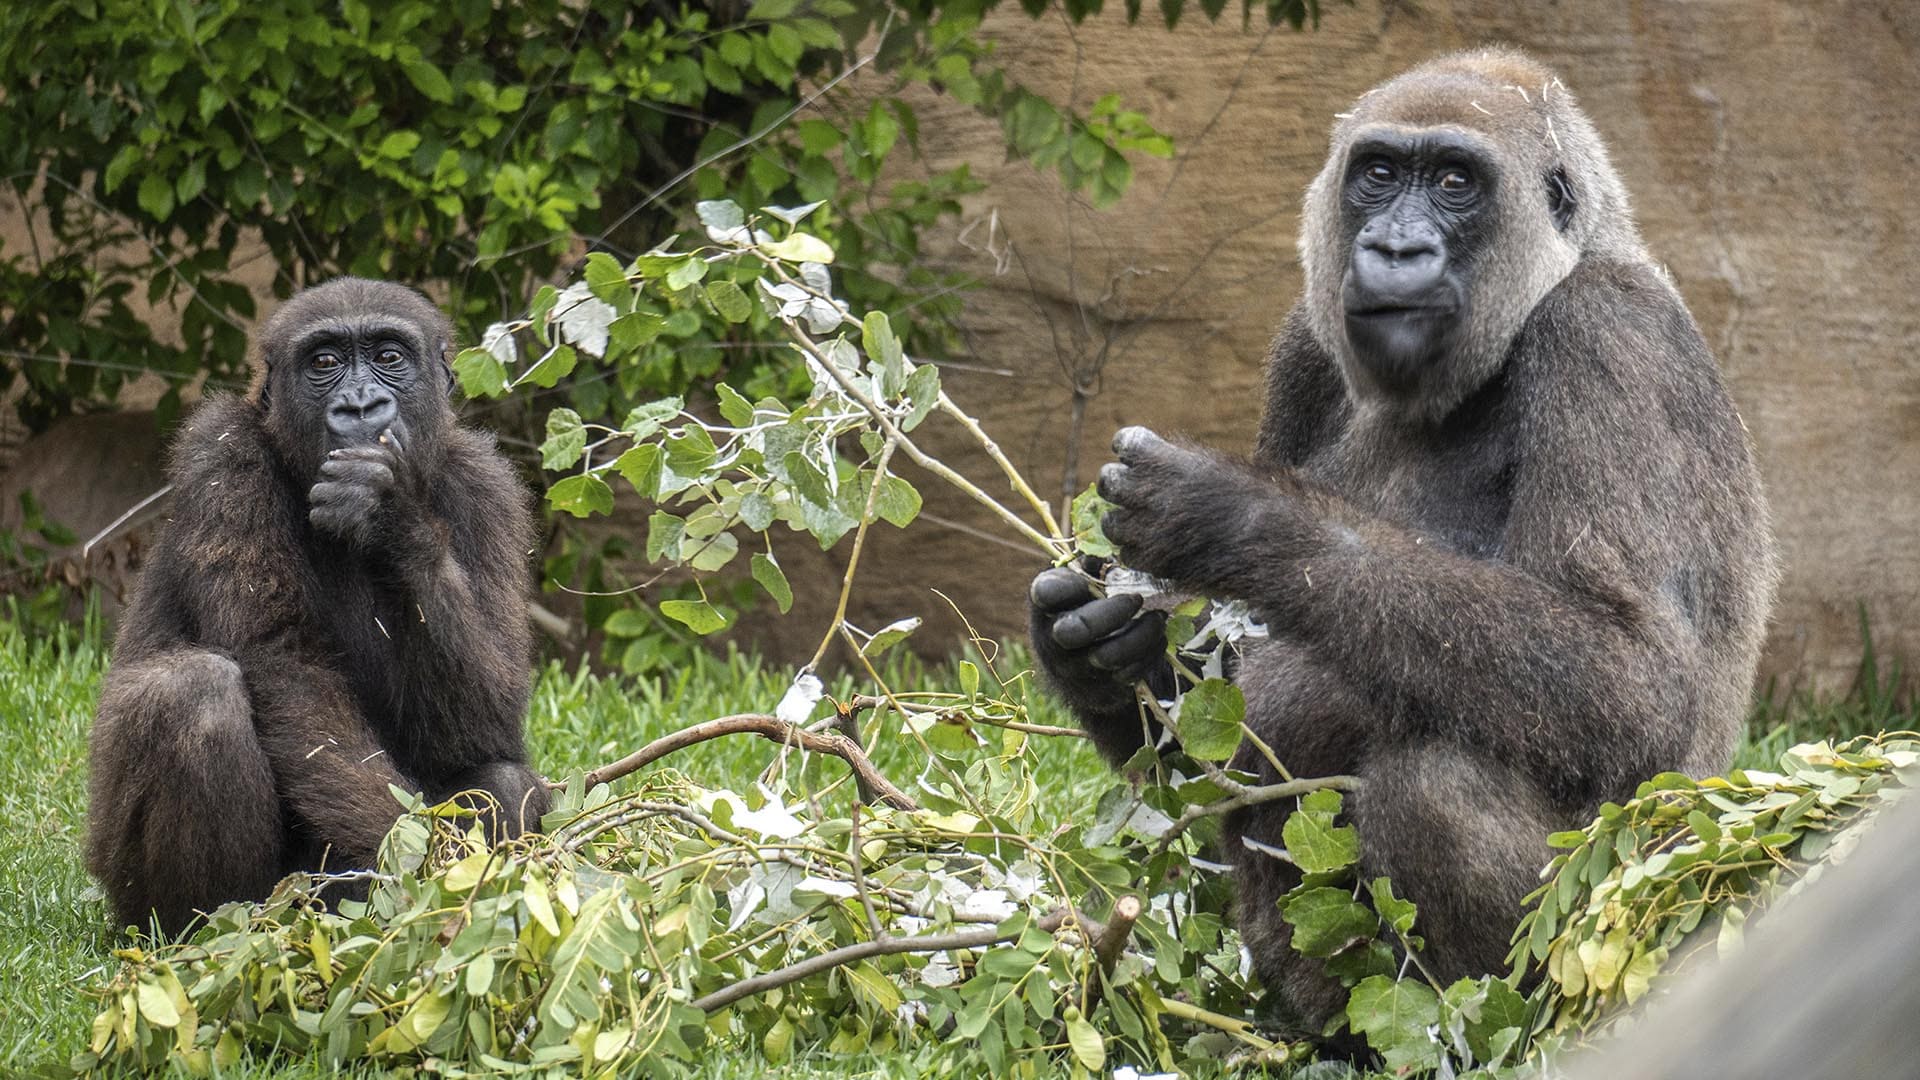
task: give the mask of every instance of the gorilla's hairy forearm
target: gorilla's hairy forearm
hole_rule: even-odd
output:
[[[1542,777],[1564,790],[1626,782],[1682,757],[1699,704],[1686,689],[1700,667],[1697,649],[1686,630],[1659,616],[1655,604],[1612,605],[1554,586],[1508,562],[1468,557],[1449,550],[1443,544],[1365,515],[1345,504],[1319,542],[1284,558],[1247,560],[1229,595],[1246,596],[1274,628],[1314,643],[1314,655],[1356,681],[1373,680],[1377,671],[1393,671],[1391,706],[1375,718],[1389,735],[1394,727],[1463,736],[1505,758],[1534,762]]]

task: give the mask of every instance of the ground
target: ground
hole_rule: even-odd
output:
[[[82,867],[85,789],[85,741],[107,652],[96,629],[24,620],[0,608],[0,867],[0,1059],[0,1074],[67,1059],[83,1044],[94,1005],[83,993],[113,961],[114,939],[103,901]],[[738,654],[689,665],[671,679],[606,679],[552,665],[542,671],[528,723],[535,762],[551,776],[602,764],[671,729],[734,712],[772,706],[791,675]],[[1736,763],[1769,766],[1783,748],[1803,739],[1920,725],[1886,690],[1892,681],[1868,663],[1858,690],[1842,702],[1799,702],[1761,708]],[[1098,759],[1084,743],[1036,739],[1045,758],[1043,798],[1058,802],[1064,815],[1087,805],[1100,777]],[[674,764],[709,783],[746,785],[767,759],[765,743],[742,738],[699,746],[677,756]],[[925,1074],[914,1058],[824,1057],[792,1064],[783,1075],[799,1077],[917,1077]],[[267,1060],[227,1076],[296,1078],[337,1076],[325,1066]],[[952,679],[901,660],[893,674],[911,686],[953,686]],[[880,765],[904,781],[913,775],[905,750],[883,744],[874,748]],[[714,1061],[710,1077],[753,1076],[765,1071],[764,1061]],[[1038,722],[1063,723],[1064,717],[1042,715]]]

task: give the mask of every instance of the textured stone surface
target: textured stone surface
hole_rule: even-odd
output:
[[[1077,27],[1002,13],[990,24],[1017,79],[1082,108],[1112,89],[1178,141],[1176,160],[1141,164],[1133,191],[1113,210],[1097,214],[1064,198],[1054,180],[1006,162],[997,130],[965,109],[926,93],[915,101],[932,165],[969,161],[990,190],[968,202],[968,232],[946,237],[937,259],[989,279],[963,317],[976,368],[948,375],[955,398],[974,406],[1016,461],[1057,494],[1072,451],[1079,455],[1072,483],[1089,481],[1116,426],[1138,422],[1244,452],[1259,414],[1258,371],[1265,344],[1301,284],[1294,244],[1300,196],[1323,158],[1331,118],[1364,89],[1436,52],[1495,41],[1521,46],[1557,69],[1608,140],[1653,252],[1668,265],[1717,354],[1758,446],[1787,567],[1762,677],[1809,678],[1843,688],[1860,656],[1859,604],[1866,604],[1881,651],[1920,656],[1920,504],[1920,266],[1908,189],[1920,149],[1920,6],[1891,3],[1731,2],[1596,4],[1423,3],[1414,9],[1330,5],[1317,33],[1187,22],[1171,35],[1148,23],[1130,29],[1116,13]],[[942,528],[880,529],[861,577],[859,616],[873,625],[912,611],[933,617],[928,644],[942,630],[940,588],[987,634],[1019,633],[1024,584],[1040,561]],[[839,582],[790,544],[781,549],[794,581]],[[987,528],[982,516],[928,488],[930,512]],[[796,645],[817,633],[817,618],[766,630]],[[1090,395],[1076,442],[1070,423],[1075,375]],[[805,606],[822,616],[832,597],[814,594]]]

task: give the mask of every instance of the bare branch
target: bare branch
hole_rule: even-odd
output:
[[[884,937],[835,949],[725,987],[694,1001],[693,1006],[710,1013],[741,999],[844,965],[879,956],[913,952],[932,952],[983,947],[1017,939],[1020,934],[1003,934],[995,927],[907,937]],[[1051,934],[1065,922],[1067,910],[1060,909],[1040,919],[1034,925]]]
[[[781,745],[798,747],[809,752],[828,754],[844,759],[859,780],[888,804],[902,810],[917,810],[917,803],[888,780],[853,741],[840,734],[811,732],[767,714],[740,714],[704,722],[661,737],[616,762],[592,770],[584,777],[586,788],[626,776],[667,755],[693,745],[731,734],[755,734]]]

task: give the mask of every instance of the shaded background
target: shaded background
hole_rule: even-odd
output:
[[[1301,286],[1294,244],[1301,193],[1324,159],[1331,118],[1366,88],[1440,51],[1486,43],[1516,44],[1555,68],[1607,138],[1653,254],[1668,266],[1717,355],[1759,451],[1786,568],[1761,677],[1783,686],[1845,687],[1860,659],[1862,605],[1881,654],[1920,655],[1920,362],[1914,297],[1920,278],[1908,189],[1920,149],[1920,4],[1723,0],[1612,5],[1456,3],[1330,5],[1313,33],[1188,19],[1170,33],[1147,19],[1129,28],[1118,9],[1076,26],[1002,11],[987,24],[1014,78],[1080,111],[1112,88],[1176,140],[1174,160],[1136,159],[1137,181],[1116,208],[1097,213],[1021,163],[1004,163],[1004,139],[989,120],[923,89],[913,96],[929,168],[969,162],[989,190],[968,200],[964,224],[929,237],[937,263],[982,277],[961,320],[969,352],[947,374],[947,386],[1049,496],[1087,485],[1115,427],[1138,422],[1244,453],[1252,448],[1265,346]],[[869,629],[911,613],[928,617],[919,646],[944,653],[961,625],[935,588],[990,637],[1021,632],[1025,583],[1041,564],[1027,549],[986,542],[975,532],[1005,533],[928,477],[926,518],[904,533],[877,526],[856,587],[854,620]],[[14,490],[31,483],[53,514],[85,537],[156,486],[157,441],[124,420],[96,417],[72,421],[25,448],[19,431],[0,427],[0,516],[15,512]],[[830,614],[846,552],[819,553],[798,536],[778,548],[799,600],[791,617],[749,616],[736,634],[782,656],[805,658]],[[993,480],[953,439],[933,440],[975,478]],[[645,516],[629,511],[614,527],[641,531]],[[0,230],[12,244],[19,222],[0,213]]]

